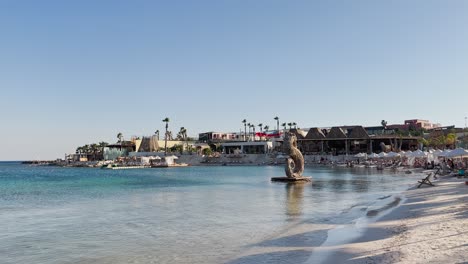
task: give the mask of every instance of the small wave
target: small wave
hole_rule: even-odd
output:
[[[367,214],[365,214],[369,217],[374,217],[378,215],[382,212],[392,208],[398,206],[402,199],[399,197],[395,197],[393,201],[384,206],[380,208],[367,211]]]
[[[392,197],[391,196],[393,195],[388,195],[386,196],[384,196],[377,199],[382,200]]]
[[[354,220],[350,224],[339,225],[332,229],[328,230],[327,237],[324,243],[322,243],[320,247],[331,247],[353,241],[363,235],[369,224],[376,221],[391,211],[406,199],[399,196],[388,195],[379,198],[375,205],[372,206],[359,208],[362,211],[368,210],[366,214]],[[324,263],[333,253],[333,249],[327,249],[313,253],[305,263],[310,264]],[[386,199],[394,197],[391,202],[385,201]],[[352,207],[356,209],[356,206]]]

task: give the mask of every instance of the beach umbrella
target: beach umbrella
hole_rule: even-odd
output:
[[[398,153],[392,152],[388,152],[386,157],[389,158],[394,158],[402,156]]]
[[[359,153],[354,156],[354,157],[359,158],[364,158],[368,155],[365,153]]]
[[[468,151],[462,148],[458,148],[456,149],[455,149],[449,152],[446,157],[468,157]]]
[[[451,151],[452,150],[444,149],[446,150],[442,151],[443,152],[438,155],[439,156],[443,157],[447,157],[447,156]]]
[[[417,150],[407,155],[407,157],[412,157],[419,158],[426,157],[427,155],[427,153],[420,150]]]
[[[379,155],[375,153],[370,153],[372,154],[368,155],[368,158],[379,158]]]
[[[378,154],[378,157],[380,158],[384,158],[388,155],[384,152],[382,152]]]
[[[441,153],[442,155],[443,151],[438,149],[436,151],[435,149],[433,153],[432,154],[433,158],[436,159],[440,156]]]
[[[405,151],[401,151],[397,153],[401,156],[403,156],[407,153]]]

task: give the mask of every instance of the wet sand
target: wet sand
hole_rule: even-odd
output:
[[[435,187],[424,185],[420,188],[412,188],[404,193],[406,200],[398,207],[374,223],[370,224],[362,236],[349,243],[329,247],[323,246],[314,251],[319,252],[328,252],[328,257],[321,263],[468,263],[468,185],[464,184],[468,179],[463,179],[451,177],[445,177],[435,182]]]

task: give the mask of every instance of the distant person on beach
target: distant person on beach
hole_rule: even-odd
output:
[[[452,160],[450,159],[448,159],[447,162],[447,164],[450,169],[454,169],[454,164]]]

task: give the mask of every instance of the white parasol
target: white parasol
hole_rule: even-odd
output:
[[[363,158],[367,157],[367,154],[365,153],[359,153],[355,155],[354,156],[354,157],[359,158]]]
[[[446,157],[468,157],[468,151],[462,148],[458,148],[456,149],[455,149],[449,152]]]
[[[389,152],[388,154],[387,152],[387,158],[394,158],[402,156],[398,153],[393,152]]]

